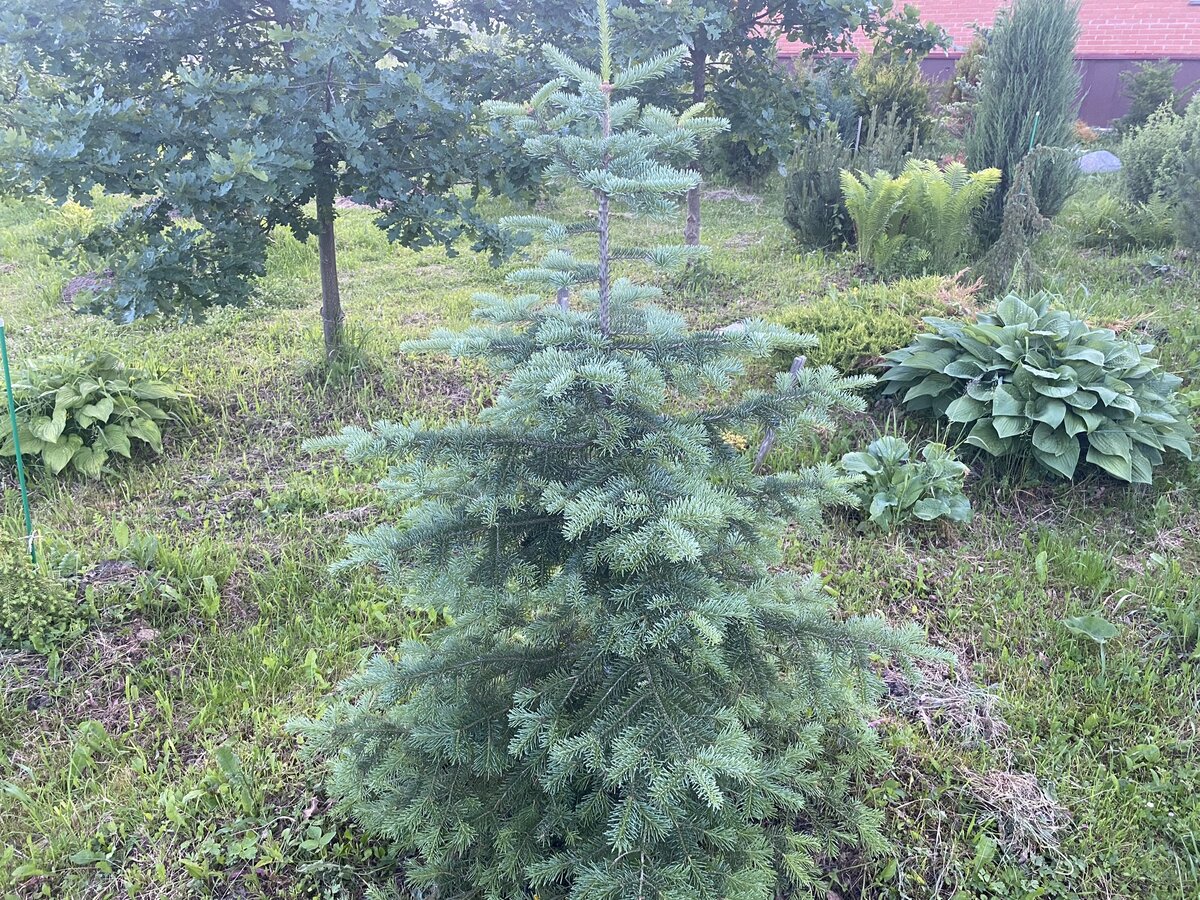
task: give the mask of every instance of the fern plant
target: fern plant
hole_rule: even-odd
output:
[[[746,361],[808,347],[812,340],[757,321],[726,332],[689,332],[681,317],[646,305],[659,291],[613,276],[609,210],[621,198],[660,198],[695,178],[655,158],[655,136],[613,125],[639,122],[637,101],[613,96],[676,65],[678,53],[618,73],[611,68],[606,5],[600,2],[600,70],[596,73],[553,51],[547,59],[568,81],[524,106],[495,108],[516,120],[529,153],[551,153],[551,168],[594,192],[598,208],[596,285],[561,305],[555,281],[534,280],[543,290],[514,299],[483,298],[481,325],[462,334],[438,333],[413,349],[484,359],[507,377],[496,401],[475,420],[444,427],[384,423],[317,445],[340,447],[353,461],[386,460],[393,470],[385,486],[404,510],[399,521],[353,539],[349,565],[368,565],[450,612],[450,622],[423,643],[408,644],[371,659],[319,721],[299,723],[309,750],[330,765],[329,793],[373,837],[408,855],[407,883],[446,898],[724,898],[750,900],[815,885],[821,859],[844,843],[880,847],[879,818],[858,797],[880,751],[863,712],[880,690],[875,655],[904,660],[921,646],[917,630],[833,615],[819,580],[779,573],[782,530],[793,517],[814,532],[822,504],[848,500],[847,480],[828,464],[804,472],[763,475],[731,435],[774,429],[781,437],[808,434],[843,409],[863,408],[854,391],[864,383],[816,366],[781,375],[773,390],[733,395]],[[571,110],[569,123],[546,133],[557,119],[544,108]],[[640,174],[619,174],[607,167],[636,163]]]
[[[943,170],[933,161],[910,160],[900,177],[893,177],[883,170],[869,175],[843,171],[841,179],[846,206],[853,221],[861,260],[879,271],[886,271],[904,247],[915,247],[919,253],[916,257],[934,271],[948,273],[961,261],[965,248],[972,242],[972,218],[1000,183],[1000,170],[990,169],[971,173],[961,163],[953,162]]]
[[[1106,193],[1094,197],[1072,209],[1070,229],[1082,246],[1118,252],[1142,248],[1164,248],[1174,244],[1176,214],[1174,206],[1160,194],[1153,195],[1146,204],[1132,203]]]
[[[991,168],[971,173],[961,162],[953,162],[941,170],[935,162],[914,160],[904,169],[908,182],[908,204],[909,220],[906,227],[929,252],[933,269],[946,274],[962,261],[964,251],[973,240],[973,218],[999,186],[1001,179],[1000,169]]]
[[[901,232],[901,224],[909,209],[908,180],[905,176],[895,178],[885,171],[879,171],[872,175],[863,172],[858,175],[843,169],[841,179],[844,201],[853,225],[860,261],[881,271],[887,268],[908,237]]]

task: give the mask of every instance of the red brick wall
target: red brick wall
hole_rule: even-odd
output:
[[[1187,0],[1084,0],[1080,12],[1082,32],[1077,54],[1082,57],[1163,57],[1200,59],[1200,5],[1193,5]]]
[[[1200,59],[1200,5],[1193,5],[1187,0],[1082,0],[1080,14],[1082,35],[1078,46],[1079,57],[1095,57]],[[973,36],[972,24],[991,25],[999,8],[1008,5],[1007,0],[904,0],[918,8],[923,19],[936,22],[949,32],[952,42],[951,55],[955,55],[969,44]],[[799,46],[783,41],[780,45],[781,55],[790,56],[799,52]],[[870,45],[860,37],[859,42],[866,49]]]
[[[1081,118],[1092,125],[1107,125],[1127,111],[1128,101],[1123,95],[1120,72],[1134,67],[1137,61],[1170,58],[1184,63],[1176,81],[1182,89],[1200,80],[1200,5],[1184,0],[1082,0],[1080,12],[1081,35],[1077,50],[1083,76]],[[997,10],[1009,4],[1009,0],[903,0],[918,7],[924,20],[937,22],[951,35],[951,49],[934,53],[923,65],[927,74],[937,80],[951,76],[952,64],[974,37],[973,25],[991,26]],[[800,54],[801,45],[780,41],[780,56],[786,59]],[[870,51],[869,42],[860,33],[854,41],[860,49]]]

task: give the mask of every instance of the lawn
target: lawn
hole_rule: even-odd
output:
[[[14,362],[73,346],[111,349],[171,372],[195,400],[194,422],[170,436],[163,456],[90,482],[34,477],[32,513],[46,550],[101,607],[99,623],[50,656],[5,652],[0,661],[0,805],[0,886],[17,897],[355,897],[391,881],[387,849],[362,837],[325,801],[319,773],[298,757],[288,720],[317,712],[333,687],[372,650],[438,626],[437,597],[402,597],[368,575],[330,574],[346,536],[387,518],[378,476],[302,450],[302,441],[380,418],[450,420],[483,407],[494,389],[488,372],[401,352],[402,341],[469,321],[473,291],[502,289],[505,270],[472,253],[414,252],[390,246],[366,209],[345,210],[339,222],[339,258],[355,353],[332,383],[321,372],[317,249],[278,232],[253,306],[214,312],[203,325],[121,327],[75,315],[58,300],[67,273],[46,254],[45,242],[88,212],[34,203],[0,205],[0,302]],[[882,857],[829,860],[829,897],[1194,897],[1200,894],[1200,655],[1200,467],[1173,462],[1156,472],[1154,487],[1130,487],[1092,475],[1069,487],[984,458],[969,459],[975,520],[963,529],[931,528],[886,536],[860,531],[855,512],[835,512],[820,543],[789,542],[789,566],[822,574],[843,610],[918,621],[954,663],[929,665],[915,687],[887,673],[892,690],[877,723],[895,760],[868,801],[882,810],[893,849]],[[923,313],[969,313],[989,301],[951,279],[928,278],[885,284],[864,280],[852,254],[801,253],[783,225],[777,187],[762,192],[713,191],[704,206],[709,263],[664,285],[665,303],[701,325],[720,326],[751,314],[826,334],[816,360],[859,366],[908,340]],[[1069,210],[1037,250],[1048,283],[1069,310],[1157,343],[1166,366],[1200,388],[1200,261],[1167,254],[1108,254],[1075,246]],[[873,401],[871,410],[812,446],[778,447],[773,466],[838,457],[890,427],[931,437],[937,429]],[[1063,619],[1095,612],[1119,627],[1103,650],[1064,627]],[[5,529],[19,528],[19,499],[11,467],[0,467]],[[621,220],[617,227],[644,243],[678,226]],[[569,195],[549,202],[551,212],[583,205]],[[104,199],[94,216],[114,215],[117,202]],[[1087,205],[1095,184],[1072,202]]]

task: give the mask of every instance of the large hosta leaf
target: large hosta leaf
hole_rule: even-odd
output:
[[[1033,327],[1038,323],[1039,317],[1037,310],[1027,304],[1017,296],[1011,295],[1004,299],[997,305],[996,314],[1005,326],[1020,324],[1024,324]]]
[[[855,452],[844,455],[842,459],[842,465],[848,471],[856,474],[875,475],[879,474],[883,467],[882,462],[869,453],[863,452]]]
[[[946,416],[951,422],[962,423],[973,422],[988,415],[990,410],[989,404],[965,394],[950,404],[946,411]]]
[[[70,464],[75,454],[83,445],[82,438],[76,435],[69,435],[54,443],[47,443],[41,450],[41,456],[47,468],[54,474],[59,474]]]
[[[1114,476],[1122,480],[1128,481],[1132,480],[1132,461],[1130,455],[1123,456],[1111,455],[1100,452],[1093,447],[1088,450],[1086,461],[1103,469]]]
[[[1012,387],[1007,385],[1001,385],[996,388],[993,397],[993,414],[997,416],[1024,417],[1024,403],[1015,393]]]
[[[1104,366],[1106,361],[1105,354],[1100,350],[1087,347],[1076,347],[1061,355],[1060,359],[1075,361],[1084,361],[1089,362],[1097,366]]]
[[[107,454],[103,449],[85,446],[78,449],[71,459],[71,466],[83,475],[90,477],[95,477],[100,475],[107,460]]]
[[[29,429],[33,436],[48,443],[55,443],[65,430],[67,418],[67,411],[65,407],[56,407],[51,415],[36,415],[29,421]]]
[[[151,418],[135,419],[124,427],[129,437],[138,439],[147,444],[158,453],[162,453],[162,439],[161,432],[157,424]]]
[[[915,517],[923,521],[931,521],[942,516],[949,516],[950,508],[946,501],[939,498],[929,498],[920,500],[913,505],[913,513]]]
[[[1132,483],[1152,484],[1152,464],[1149,458],[1137,446],[1131,450],[1130,458],[1131,468],[1131,479]]]
[[[105,397],[95,403],[87,404],[76,412],[76,420],[83,427],[88,427],[96,422],[107,423],[114,410],[114,404],[111,398]]]
[[[1011,446],[1011,442],[1001,437],[996,431],[991,419],[981,419],[973,428],[969,436],[965,439],[965,443],[979,447],[994,456],[1001,456],[1007,453]]]
[[[1113,624],[1095,613],[1089,613],[1081,616],[1064,619],[1062,623],[1070,632],[1082,637],[1086,637],[1099,644],[1103,644],[1117,636],[1119,630]]]
[[[1078,439],[1070,436],[1064,431],[1051,426],[1045,423],[1039,423],[1034,430],[1032,437],[1032,442],[1035,447],[1049,454],[1057,455],[1067,453],[1071,447],[1075,448],[1077,453],[1079,444]]]
[[[934,374],[926,377],[909,389],[904,396],[904,402],[909,402],[923,396],[936,396],[951,388],[954,384],[954,380],[939,374]]]
[[[1061,452],[1048,452],[1037,446],[1033,448],[1032,452],[1035,459],[1049,470],[1069,479],[1073,477],[1077,468],[1081,451],[1079,441],[1071,438],[1068,444],[1064,446]]]
[[[171,386],[159,381],[147,381],[143,380],[133,384],[131,388],[133,395],[141,400],[153,400],[176,399],[180,397],[179,392]]]
[[[102,434],[98,437],[96,445],[112,453],[116,453],[127,458],[131,458],[131,444],[124,426],[111,424],[104,427]]]
[[[1035,408],[1032,412],[1026,411],[1027,415],[1034,420],[1048,425],[1055,429],[1063,423],[1067,410],[1066,404],[1062,400],[1056,399],[1048,399],[1043,402],[1034,404]]]
[[[1110,427],[1098,429],[1089,433],[1088,438],[1089,446],[1106,455],[1128,457],[1132,448],[1132,440],[1126,431]]]
[[[991,420],[996,433],[1000,438],[1008,439],[1024,433],[1029,429],[1030,422],[1023,417],[997,416]]]

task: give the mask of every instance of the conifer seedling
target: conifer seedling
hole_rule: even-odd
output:
[[[481,297],[480,325],[461,334],[437,333],[413,349],[483,359],[505,376],[496,402],[473,419],[441,428],[413,421],[354,428],[315,446],[340,448],[352,461],[387,459],[398,519],[352,539],[346,566],[370,566],[424,603],[446,607],[450,622],[429,637],[373,656],[318,720],[299,723],[308,751],[329,766],[329,792],[365,831],[406,855],[408,883],[446,898],[765,900],[816,884],[822,863],[847,845],[878,850],[880,815],[861,800],[863,787],[882,755],[867,717],[882,688],[875,665],[888,659],[902,666],[924,647],[918,628],[836,615],[820,578],[781,570],[784,528],[818,533],[823,505],[849,501],[848,479],[828,464],[794,472],[755,472],[754,450],[727,437],[776,430],[781,445],[831,425],[839,412],[863,408],[854,391],[865,382],[820,366],[780,374],[773,390],[739,390],[746,362],[811,347],[815,340],[756,320],[726,332],[689,331],[681,316],[650,304],[661,291],[615,274],[628,258],[670,266],[689,258],[682,248],[613,249],[612,207],[665,212],[697,176],[669,165],[721,126],[692,109],[681,116],[641,105],[623,92],[679,63],[679,51],[615,72],[608,51],[607,9],[600,5],[601,68],[595,73],[550,47],[545,54],[561,77],[522,105],[492,104],[490,113],[510,118],[529,153],[547,159],[550,176],[582,186],[597,202],[596,224],[574,229],[543,218],[508,224],[536,228],[556,249],[513,280],[538,290],[515,298]],[[594,262],[559,247],[595,238]]]

